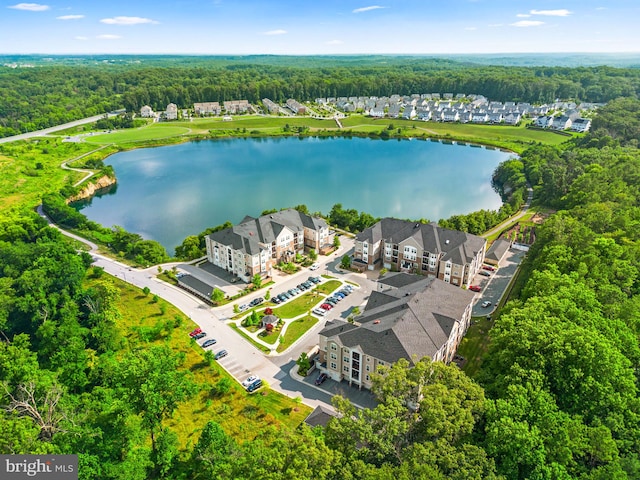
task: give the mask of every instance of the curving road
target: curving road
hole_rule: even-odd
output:
[[[63,234],[87,245],[94,260],[94,265],[101,267],[109,274],[139,288],[148,287],[152,292],[175,306],[208,334],[206,339],[214,337],[217,341],[214,351],[225,349],[229,352],[228,356],[220,360],[219,364],[240,382],[253,373],[268,382],[271,388],[293,398],[300,397],[304,403],[312,407],[321,405],[332,410],[330,399],[336,393],[347,395],[358,405],[371,406],[373,401],[369,392],[361,392],[327,380],[320,389],[307,379],[303,380],[291,371],[301,352],[307,352],[319,342],[317,334],[323,327],[327,319],[346,317],[345,311],[356,305],[362,305],[371,291],[371,285],[365,276],[339,272],[337,266],[342,255],[351,248],[351,243],[345,238],[338,253],[320,260],[321,268],[315,273],[330,273],[343,280],[349,279],[361,286],[335,309],[320,321],[290,348],[281,355],[268,356],[254,347],[228,326],[225,320],[232,315],[232,304],[213,309],[208,305],[180,288],[166,283],[156,278],[157,266],[141,269],[134,268],[100,254],[96,244],[58,227],[45,215],[40,204],[37,208],[38,214],[47,220],[50,226],[57,229]],[[293,287],[308,277],[311,272],[304,268],[299,274],[274,279],[273,292],[281,292]],[[245,303],[265,292],[259,292],[242,299]],[[172,268],[175,264],[164,264],[162,268]]]

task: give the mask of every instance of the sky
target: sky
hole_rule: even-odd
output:
[[[300,55],[323,54],[416,54],[574,52],[640,52],[640,0],[291,0],[48,0],[38,3],[0,0],[0,54],[51,54],[283,54]]]

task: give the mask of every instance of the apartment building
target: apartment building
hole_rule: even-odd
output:
[[[449,363],[452,359],[470,323],[474,294],[436,279],[401,273],[387,275],[378,282],[376,290],[372,292],[363,313],[351,323],[340,320],[328,321],[319,335],[319,355],[316,361],[316,367],[336,381],[347,380],[350,384],[369,389],[372,385],[371,375],[380,366],[388,366],[403,358],[414,364],[425,357]]]
[[[355,241],[354,266],[363,269],[385,268],[401,272],[416,273],[439,279],[457,286],[469,286],[474,275],[482,266],[486,249],[486,240],[480,237],[462,232],[441,228],[435,223],[424,224],[392,218],[385,218],[357,235]]]
[[[221,106],[220,106],[219,102],[202,102],[198,103],[194,103],[194,113],[201,116],[214,115],[220,115],[222,110]]]
[[[256,218],[247,216],[237,225],[211,234],[205,237],[207,256],[209,262],[232,273],[248,283],[255,274],[270,276],[272,267],[281,261],[286,262],[292,260],[296,253],[302,253],[306,250],[314,249],[318,251],[323,246],[331,243],[328,226],[324,219],[304,214],[294,209],[289,209]]]

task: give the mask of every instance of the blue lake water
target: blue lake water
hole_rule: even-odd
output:
[[[433,221],[482,209],[498,209],[502,202],[490,185],[492,173],[499,163],[513,155],[505,152],[463,145],[454,145],[422,140],[385,140],[362,138],[342,138],[289,137],[278,138],[206,140],[156,148],[148,148],[119,153],[108,158],[105,163],[113,165],[118,179],[117,189],[108,194],[95,197],[81,209],[87,217],[106,226],[120,225],[127,230],[161,242],[171,254],[184,238],[225,222],[237,223],[246,215],[258,216],[264,210],[306,204],[310,211],[328,212],[335,203],[369,213],[376,217],[392,216],[411,219],[425,218]]]

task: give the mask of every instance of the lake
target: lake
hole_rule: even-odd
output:
[[[364,211],[376,217],[391,216],[412,219],[426,218],[433,221],[482,209],[498,209],[501,205],[500,197],[491,188],[491,176],[498,164],[514,155],[506,152],[465,145],[445,144],[427,140],[389,140],[335,137],[286,137],[209,140],[116,153],[104,161],[114,167],[118,181],[117,187],[107,194],[95,197],[80,208],[88,218],[105,226],[119,225],[146,238],[159,241],[171,254],[184,238],[225,222],[237,223],[247,215],[258,216],[264,210],[306,204],[310,211],[328,213],[334,204],[341,203],[345,209]]]

